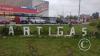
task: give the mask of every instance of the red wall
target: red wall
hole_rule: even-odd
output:
[[[27,9],[16,7],[4,5],[0,5],[0,11],[10,12],[21,13],[28,13],[35,14],[40,13],[36,11],[38,10],[28,9]]]

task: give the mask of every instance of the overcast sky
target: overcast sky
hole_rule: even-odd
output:
[[[51,16],[63,15],[67,16],[65,15],[70,15],[70,13],[73,15],[77,15],[78,13],[78,8],[79,2],[78,4],[79,0],[46,0],[49,1],[50,5],[49,6],[49,11],[50,9],[49,14]],[[81,0],[81,14],[90,14],[94,12],[100,12],[100,0]]]

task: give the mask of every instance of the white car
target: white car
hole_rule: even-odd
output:
[[[35,22],[38,23],[45,23],[46,21],[47,20],[39,19],[35,19]]]
[[[41,24],[46,23],[46,20],[44,20],[39,18],[37,19],[30,19],[30,22],[33,24],[34,23],[40,24],[43,23]]]
[[[49,18],[49,23],[52,24],[56,24],[57,22],[56,23],[57,18],[53,17],[51,18]]]
[[[35,19],[29,19],[29,22],[33,24],[35,23]]]

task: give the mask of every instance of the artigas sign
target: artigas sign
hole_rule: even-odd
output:
[[[68,34],[64,34],[64,32],[67,32],[67,30],[66,31],[63,31],[64,28],[63,26],[56,26],[56,33],[54,33],[52,31],[54,28],[50,26],[47,27],[48,30],[47,30],[47,32],[46,32],[48,36],[69,36],[69,37],[75,35],[77,31],[76,30],[74,26],[70,28],[69,33]],[[43,31],[43,28],[44,30],[46,29],[43,27],[42,26],[37,26],[35,27],[36,29],[33,28],[32,30],[30,28],[29,26],[21,26],[23,28],[21,29],[23,32],[22,34],[23,36],[30,36],[30,35],[34,35],[34,34],[31,34],[31,32],[32,30],[36,30],[37,32],[35,32],[38,35],[40,36],[40,35],[43,35],[43,33],[41,33]],[[8,30],[9,32],[8,33],[9,35],[15,35],[15,30],[14,30],[14,26],[10,25],[8,28],[9,30]],[[84,27],[80,29],[82,33],[82,36],[84,36],[87,35],[87,28],[86,27]],[[34,26],[34,25],[33,25]],[[45,32],[44,33],[45,33]],[[47,32],[48,32],[48,33]]]
[[[55,28],[51,26],[47,26],[49,27],[45,27],[49,30],[47,32],[43,32],[46,33],[48,32],[48,34],[46,35],[51,36],[63,36],[68,37],[66,36],[70,37],[76,34],[77,31],[76,30],[74,26],[70,27],[70,31],[69,29],[70,32],[67,34],[65,34],[63,33],[68,31],[67,30],[65,31],[62,30],[66,28],[63,28],[68,26],[55,26],[56,28],[56,33],[55,34],[51,31]],[[84,27],[80,29],[82,33],[81,37],[82,35],[83,38],[79,41],[78,46],[80,50],[84,51],[88,51],[90,49],[91,45],[90,40],[89,40],[86,38],[85,37],[87,34],[87,29],[88,28]],[[34,28],[31,30],[29,26],[20,26],[23,28],[21,29],[23,32],[23,34],[21,35],[26,36],[35,35],[30,33],[33,29],[34,30],[38,31],[36,32],[35,33],[39,36],[41,36],[43,33],[40,33],[44,30],[42,29],[46,29],[42,26],[35,26],[35,29]],[[15,36],[13,35],[15,35],[14,26],[9,26],[9,30],[8,34],[11,35]],[[33,26],[34,26],[34,25],[33,24]]]

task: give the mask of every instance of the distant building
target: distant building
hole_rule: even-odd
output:
[[[0,0],[0,4],[3,5],[16,6],[16,7],[25,6],[32,6],[32,0]]]
[[[3,5],[7,5],[19,7],[24,6],[32,6],[32,2],[40,2],[44,0],[0,0],[0,4]]]
[[[89,21],[91,18],[91,16],[89,15],[83,14],[81,15],[80,16],[80,20],[82,23],[89,22]]]
[[[49,16],[49,2],[47,1],[41,1],[39,2],[33,2],[32,6],[33,4],[32,8],[37,10],[39,13],[38,12],[37,16]]]
[[[43,1],[43,0],[0,0],[0,12],[2,14],[2,11],[6,11],[7,10],[7,13],[9,11],[10,13],[25,13],[25,14],[33,14],[37,16],[48,16],[49,13],[48,11],[49,11],[49,2],[48,1]],[[32,12],[32,9],[34,11],[37,11],[33,13],[30,13],[30,12]],[[16,11],[13,11],[13,9],[16,9]],[[17,11],[17,9],[19,9],[19,11]],[[20,12],[20,10],[23,10]],[[29,13],[28,13],[29,10]],[[4,6],[4,7],[3,6]],[[3,9],[2,8],[3,8]],[[25,9],[25,10],[24,10]],[[31,10],[30,9],[31,9]],[[27,11],[26,11],[27,10]],[[5,13],[6,13],[6,12]]]

